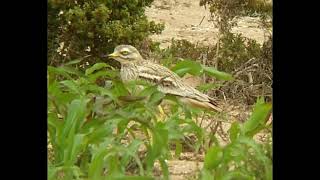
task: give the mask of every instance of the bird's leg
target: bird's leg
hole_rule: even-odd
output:
[[[158,107],[160,114],[158,118],[158,120],[163,121],[164,121],[165,117],[165,113],[162,107],[161,106],[160,104]]]

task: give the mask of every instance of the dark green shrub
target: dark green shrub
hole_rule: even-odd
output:
[[[53,0],[48,0],[48,63],[52,65],[59,65],[66,62],[71,59],[76,59],[87,56],[86,62],[96,62],[102,54],[110,53],[117,44],[130,44],[136,46],[141,46],[141,41],[151,34],[160,33],[164,27],[162,24],[157,24],[153,21],[149,22],[144,14],[144,8],[152,3],[154,0],[144,0],[138,1],[134,0],[128,1],[116,0],[82,1],[84,0],[75,1],[67,0],[63,1]]]

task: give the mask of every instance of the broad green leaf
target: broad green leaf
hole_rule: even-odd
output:
[[[100,77],[109,75],[110,74],[106,71],[99,71],[95,73],[93,73],[88,75],[90,82],[94,82]]]
[[[119,149],[115,148],[114,151],[116,153],[111,154],[109,153],[107,158],[105,159],[107,159],[108,167],[108,176],[111,177],[118,177],[122,175],[120,167],[119,157],[118,152],[119,154]]]
[[[84,58],[82,57],[77,59],[76,59],[68,62],[63,65],[66,66],[80,63]]]
[[[135,139],[124,149],[128,152],[125,154],[124,155],[121,160],[121,164],[125,167],[129,162],[130,158],[130,156],[134,157],[141,144],[144,143],[141,140]]]
[[[219,71],[216,69],[212,67],[210,67],[202,66],[203,70],[205,73],[206,74],[214,77],[220,80],[233,80],[233,79],[232,75],[225,72]]]
[[[263,164],[265,173],[264,172],[265,178],[267,180],[272,180],[272,160],[268,158],[266,154],[265,155],[263,148],[262,150],[262,145],[261,145],[257,143],[252,139],[243,136],[239,138],[239,142],[246,145],[250,147],[254,150],[254,157]]]
[[[214,176],[212,175],[210,171],[204,168],[204,169],[201,170],[200,177],[201,180],[214,180]]]
[[[89,68],[85,71],[85,75],[88,76],[88,75],[93,73],[95,71],[101,69],[105,67],[110,67],[108,64],[104,63],[97,63],[95,64],[91,67]]]
[[[70,80],[64,80],[66,81],[61,81],[60,83],[67,87],[67,88],[71,90],[71,92],[73,92],[80,95],[84,95],[84,93],[80,91],[78,86],[74,81]]]
[[[161,158],[159,160],[163,175],[165,180],[169,180],[169,171],[168,166],[165,160]]]
[[[96,128],[92,131],[93,132],[87,135],[88,143],[93,144],[99,143],[103,141],[106,137],[111,135],[112,131],[112,129],[110,127],[102,125],[102,126]]]
[[[174,72],[180,76],[180,77],[184,77],[183,76],[193,70],[191,69],[193,68],[188,67],[187,68],[183,68],[175,70]]]
[[[99,147],[93,149],[92,155],[93,155],[91,162],[89,166],[88,175],[88,179],[98,179],[100,178],[103,171],[104,163],[104,159],[108,153],[114,154],[116,152],[112,152],[108,149],[107,148],[109,144],[113,142],[113,139],[111,138],[106,138],[104,143],[100,143]]]
[[[158,91],[154,93],[150,96],[149,103],[149,104],[154,105],[158,105],[165,96],[165,94],[161,92]]]
[[[194,133],[198,139],[199,140],[195,143],[197,144],[193,144],[191,145],[195,148],[196,152],[200,147],[202,142],[201,142],[204,136],[205,132],[205,130],[197,125],[194,121],[195,120],[190,119],[186,119],[185,122],[188,124],[182,128],[182,132],[187,133]]]
[[[61,75],[69,79],[72,79],[72,77],[67,73],[65,69],[55,67],[51,66],[48,66],[48,72],[50,72],[56,74]]]
[[[248,134],[253,131],[261,125],[263,125],[263,124],[271,111],[272,107],[272,105],[268,103],[263,103],[260,101],[258,101],[255,106],[251,116],[250,117],[243,125],[243,130],[244,134]],[[251,134],[252,137],[255,134]]]
[[[252,177],[248,175],[247,175],[240,171],[232,171],[230,172],[226,172],[221,179],[222,180],[235,180],[233,179],[242,180],[251,180],[256,179]]]
[[[61,126],[63,126],[63,122],[57,118],[59,117],[55,116],[57,115],[53,113],[48,113],[48,127],[52,127],[53,128],[57,131],[61,131],[63,127]]]
[[[48,168],[48,180],[56,180],[57,178],[56,177],[56,173],[62,170],[64,168],[62,167],[55,167],[51,165],[49,165]]]
[[[166,127],[170,133],[168,135],[169,140],[172,140],[179,141],[184,138],[184,134],[183,134],[182,130],[179,125],[182,123],[180,120],[179,116],[181,113],[177,111],[172,114],[165,123],[166,125]]]
[[[152,145],[147,154],[146,159],[147,170],[149,171],[152,169],[154,162],[161,154],[165,154],[167,152],[168,144],[168,130],[163,128],[160,122],[158,122],[155,128],[151,129],[151,130],[153,137]]]
[[[202,84],[197,87],[198,90],[203,91],[207,91],[211,89],[218,88],[222,86],[222,84],[210,83],[205,83],[207,84]]]
[[[155,93],[158,92],[157,87],[155,86],[151,86],[144,88],[139,94],[139,96],[150,96]]]
[[[71,166],[76,162],[77,158],[77,157],[82,150],[84,137],[86,135],[82,134],[77,134],[71,133],[67,139],[67,145],[66,143],[65,148],[64,153],[65,151],[64,158],[64,164],[67,166]],[[72,129],[74,129],[75,126],[74,125]]]
[[[86,111],[86,105],[88,101],[87,99],[74,99],[69,106],[67,116],[65,120],[64,128],[62,133],[59,139],[61,142],[65,142],[65,138],[70,134],[70,131],[74,125],[74,129],[76,133],[77,132],[80,125],[84,120]]]
[[[57,170],[57,168],[52,166],[48,166],[48,180],[53,180],[55,177]]]
[[[84,176],[84,174],[78,166],[73,166],[72,169],[73,175],[74,175],[76,180],[82,180],[81,176]]]
[[[182,76],[187,73],[198,76],[199,75],[202,73],[202,69],[201,64],[195,61],[191,60],[185,60],[177,63],[172,69],[172,71],[173,71],[180,76]]]
[[[227,145],[224,149],[224,157],[223,162],[226,163],[232,161],[237,162],[237,163],[242,161],[243,160],[247,160],[245,159],[247,154],[246,154],[248,150],[247,149],[244,145],[238,142],[239,137],[237,140],[237,142],[233,143],[233,142]]]
[[[182,151],[183,146],[182,145],[180,141],[178,139],[175,144],[176,147],[175,152],[175,156],[178,157],[179,157]]]
[[[83,76],[83,73],[76,69],[76,68],[65,66],[61,66],[63,67],[58,67],[63,70],[69,74],[71,74],[76,75],[80,77]]]
[[[234,122],[234,124],[233,122],[229,130],[230,138],[231,142],[234,142],[236,140],[240,133],[240,126],[238,122]]]
[[[129,95],[129,93],[124,84],[123,83],[123,82],[115,80],[114,82],[113,80],[113,90],[112,88],[113,95],[117,96],[117,97],[121,96],[125,96]]]
[[[205,156],[204,163],[204,168],[208,169],[209,170],[215,169],[220,163],[221,162],[223,157],[223,153],[222,148],[217,146],[212,146],[207,152]]]

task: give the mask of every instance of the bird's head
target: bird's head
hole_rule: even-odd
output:
[[[142,57],[136,48],[130,45],[118,45],[120,46],[116,46],[113,53],[112,53],[107,56],[118,61],[122,64],[142,60]]]

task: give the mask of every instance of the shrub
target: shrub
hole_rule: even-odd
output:
[[[144,8],[152,3],[154,0],[144,0],[138,1],[134,0],[130,1],[108,0],[104,1],[74,1],[68,0],[64,1],[52,0],[48,0],[48,64],[56,66],[65,63],[71,59],[76,59],[80,57],[86,57],[86,61],[91,64],[97,61],[101,55],[112,51],[115,46],[119,44],[130,44],[136,46],[140,46],[141,41],[150,34],[159,33],[164,29],[163,24],[157,24],[152,21],[148,21],[144,13]]]

